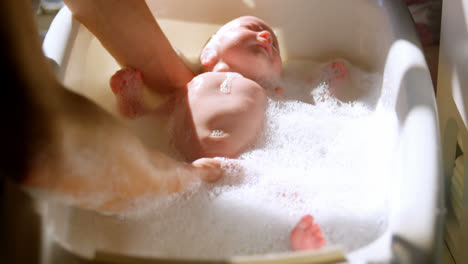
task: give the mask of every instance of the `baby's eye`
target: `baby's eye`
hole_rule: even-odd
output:
[[[258,32],[263,31],[263,27],[261,25],[257,24],[250,24],[246,27],[249,29],[253,31],[257,31]]]

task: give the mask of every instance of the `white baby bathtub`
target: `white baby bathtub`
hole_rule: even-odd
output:
[[[382,72],[384,89],[377,92],[388,95],[390,105],[394,105],[398,118],[399,132],[391,171],[389,224],[382,236],[366,246],[345,255],[346,260],[353,263],[365,263],[372,262],[387,263],[394,261],[401,263],[437,263],[443,212],[438,118],[432,83],[415,29],[406,7],[398,0],[325,0],[291,0],[287,1],[275,0],[203,0],[195,1],[173,0],[152,0],[148,3],[172,44],[185,55],[188,61],[196,62],[201,48],[209,37],[222,24],[238,16],[249,14],[262,18],[278,31],[283,61],[306,60],[324,61],[338,57],[344,58],[369,71]],[[44,41],[43,49],[47,57],[53,60],[58,78],[71,89],[93,99],[110,112],[115,112],[110,89],[98,91],[86,88],[98,84],[107,86],[108,77],[119,67],[85,28],[72,18],[70,13],[65,7],[56,17]],[[48,235],[43,250],[49,251],[44,258],[51,262],[63,262],[55,259],[71,258],[85,262],[97,261],[121,263],[151,260],[99,251],[84,254],[80,249],[86,242],[86,237],[80,237],[80,229],[73,226],[94,213],[72,208],[63,208],[55,217],[60,226],[55,229],[62,243],[57,245]],[[328,249],[316,253],[261,256],[253,258],[234,258],[217,262],[234,263],[245,261],[251,263],[326,263],[343,261],[340,250]],[[112,238],[126,240],[123,233]],[[89,68],[90,55],[93,60],[93,66]],[[109,215],[102,221],[111,221]],[[127,235],[131,237],[131,230],[127,230]],[[157,263],[166,263],[167,259]],[[85,74],[92,77],[83,78]]]

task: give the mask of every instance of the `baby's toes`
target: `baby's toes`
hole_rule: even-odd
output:
[[[299,222],[296,226],[291,233],[290,238],[291,247],[294,251],[307,250],[312,250],[317,249],[325,245],[326,241],[323,235],[321,228],[314,221],[312,215],[305,215]]]

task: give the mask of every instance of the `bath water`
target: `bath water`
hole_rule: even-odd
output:
[[[198,184],[187,192],[160,199],[149,198],[140,200],[141,206],[128,213],[113,217],[100,217],[93,214],[84,215],[75,224],[80,226],[80,237],[87,237],[79,246],[82,252],[91,252],[98,248],[106,251],[169,257],[217,258],[229,256],[289,251],[289,234],[303,215],[311,214],[323,230],[329,245],[340,245],[348,252],[369,244],[386,230],[388,218],[387,183],[395,145],[397,123],[393,109],[380,107],[382,83],[381,74],[365,72],[343,60],[349,71],[350,78],[336,88],[335,93],[340,100],[333,98],[324,87],[319,85],[327,74],[326,63],[296,62],[285,65],[282,87],[286,98],[278,100],[270,99],[268,103],[266,130],[256,147],[245,153],[237,160],[222,159],[227,175],[215,184]]]
[[[381,75],[364,72],[346,63],[351,72],[351,81],[342,85],[339,89],[360,90],[350,92],[360,94],[361,101],[343,103],[333,98],[313,98],[315,93],[323,97],[326,91],[316,91],[314,82],[324,74],[323,67],[328,64],[297,63],[289,65],[286,73],[297,67],[311,70],[307,76],[316,75],[312,79],[301,83],[299,76],[286,79],[283,85],[287,97],[295,97],[302,100],[269,100],[266,132],[258,147],[240,156],[241,171],[232,168],[232,161],[225,160],[228,173],[225,179],[214,185],[202,185],[186,195],[177,195],[151,209],[152,221],[148,230],[155,239],[151,243],[155,250],[164,255],[184,257],[222,257],[240,254],[257,254],[289,250],[289,233],[304,214],[312,214],[323,230],[329,245],[340,245],[348,251],[364,246],[377,238],[386,229],[388,212],[386,182],[396,124],[392,111],[375,110],[376,91],[381,85]],[[316,105],[306,102],[314,100]]]

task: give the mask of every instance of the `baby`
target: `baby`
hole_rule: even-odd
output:
[[[283,91],[279,86],[282,67],[278,41],[272,29],[261,19],[251,16],[245,16],[233,20],[222,26],[203,48],[200,58],[202,69],[205,73],[199,75],[186,85],[184,91],[177,91],[165,106],[169,108],[175,120],[174,128],[175,132],[174,143],[187,160],[191,161],[197,158],[219,156],[235,158],[248,149],[255,141],[256,136],[262,130],[264,119],[263,113],[265,109],[266,94],[282,95]],[[151,94],[143,83],[141,74],[137,70],[129,69],[121,69],[111,79],[111,87],[117,98],[118,107],[121,114],[130,118],[134,118],[151,113],[155,113],[150,101]],[[329,65],[334,73],[332,77],[334,81],[342,80],[347,73],[343,63],[339,62],[334,62]]]
[[[174,92],[166,107],[170,112],[174,122],[173,126],[174,134],[173,142],[181,154],[189,161],[202,157],[210,157],[219,156],[231,158],[236,158],[254,144],[263,127],[267,91],[277,88],[280,92],[279,87],[273,87],[280,79],[282,65],[277,38],[270,27],[260,19],[252,16],[247,16],[235,19],[221,27],[218,31],[210,40],[202,51],[200,58],[204,73],[196,77],[186,85],[184,90]],[[155,110],[149,99],[150,93],[143,83],[141,74],[137,70],[129,69],[124,69],[117,72],[111,79],[111,87],[117,98],[117,102],[120,113],[129,118],[134,118],[151,113],[156,114]]]
[[[221,27],[218,31],[209,41],[203,49],[200,58],[201,63],[204,71],[222,72],[227,71],[240,73],[247,78],[255,81],[267,89],[275,89],[280,79],[282,67],[278,41],[274,32],[264,21],[258,18],[250,16],[245,16],[233,20]]]
[[[230,72],[207,72],[194,77],[186,86],[186,90],[177,92],[169,103],[165,105],[165,112],[169,111],[172,121],[171,130],[175,146],[188,162],[204,157],[221,157],[236,158],[254,144],[264,125],[267,95],[265,91],[260,85],[238,73]],[[111,88],[119,99],[119,110],[124,116],[134,118],[142,115],[157,114],[162,110],[148,108],[143,95],[144,86],[140,73],[130,69],[125,69],[117,72],[111,79]]]
[[[261,19],[249,15],[235,19],[221,27],[204,48],[200,57],[203,73],[192,79],[183,90],[176,91],[166,106],[174,120],[173,130],[174,142],[177,148],[189,162],[202,157],[214,157],[218,156],[236,158],[255,143],[264,126],[267,95],[267,91],[282,95],[282,90],[277,85],[280,79],[282,64],[279,49],[278,41],[272,29]],[[119,71],[111,78],[110,85],[117,98],[119,111],[126,117],[133,118],[151,113],[156,115],[159,110],[152,108],[140,71],[126,68]],[[315,249],[322,247],[325,243],[320,227],[314,222],[312,216],[308,215],[302,218],[291,233],[290,239],[293,250]]]

